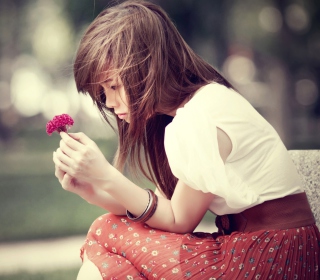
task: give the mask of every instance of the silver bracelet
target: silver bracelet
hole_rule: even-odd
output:
[[[149,200],[146,208],[142,214],[140,216],[136,217],[131,213],[127,210],[126,213],[128,218],[133,221],[135,222],[139,222],[143,223],[150,219],[154,213],[157,207],[158,198],[154,193],[153,191],[149,189],[144,189],[148,192],[149,198]]]

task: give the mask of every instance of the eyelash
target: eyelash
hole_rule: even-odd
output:
[[[104,88],[101,88],[100,93],[100,102],[103,104],[107,103],[106,102],[106,95],[103,89]],[[110,89],[114,91],[118,89],[116,88],[119,86],[115,85],[113,85],[109,87]]]

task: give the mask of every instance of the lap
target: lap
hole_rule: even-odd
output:
[[[236,278],[242,276],[250,280],[254,276],[267,274],[281,276],[288,275],[294,276],[295,271],[298,266],[305,267],[303,274],[309,272],[316,276],[315,272],[319,251],[319,236],[307,227],[299,229],[285,230],[261,231],[250,233],[241,233],[237,232],[224,236],[215,236],[211,234],[182,234],[170,233],[151,228],[146,225],[132,222],[124,216],[120,217],[109,213],[98,218],[91,227],[87,237],[86,243],[83,248],[87,253],[89,258],[99,269],[101,274],[109,278],[114,275],[121,279],[162,279],[209,279],[213,277],[217,278],[225,276]],[[297,252],[301,255],[302,261],[295,260]],[[316,279],[310,274],[310,279]],[[119,277],[119,272],[123,277]]]

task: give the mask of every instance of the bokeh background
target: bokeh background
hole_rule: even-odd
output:
[[[62,190],[53,173],[52,152],[58,147],[59,135],[46,136],[45,123],[56,114],[68,113],[76,120],[72,131],[82,131],[95,140],[108,159],[112,160],[116,145],[115,134],[101,119],[90,98],[76,92],[72,71],[72,62],[79,41],[85,29],[101,10],[116,2],[103,0],[0,0],[0,244],[22,241],[71,236],[85,234],[92,220],[104,211],[83,201],[79,198]],[[320,0],[173,0],[154,0],[168,12],[185,39],[196,52],[207,60],[226,76],[229,80],[277,130],[288,149],[320,149]],[[9,279],[27,279],[23,274]],[[38,279],[54,279],[48,275]]]

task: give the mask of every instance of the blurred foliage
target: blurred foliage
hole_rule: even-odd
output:
[[[17,175],[13,176],[2,176],[1,181],[4,186],[0,188],[0,200],[1,206],[0,221],[1,225],[0,234],[0,242],[11,241],[50,238],[73,235],[85,234],[94,219],[106,211],[90,205],[78,197],[62,190],[56,179],[51,175]]]
[[[283,1],[269,0],[256,1],[252,0],[177,0],[173,1],[153,0],[167,11],[185,39],[196,52],[215,66],[248,98],[275,127],[289,148],[320,148],[320,127],[320,2],[316,0],[287,0]],[[92,1],[60,0],[51,1],[47,0],[0,0],[0,60],[0,140],[10,143],[19,129],[29,117],[22,116],[8,100],[12,86],[12,79],[21,67],[36,73],[46,73],[43,77],[38,77],[44,84],[48,92],[42,96],[49,94],[59,96],[67,89],[67,85],[72,78],[72,60],[80,38],[88,24],[105,8],[123,0],[96,0]],[[248,65],[234,67],[229,62],[236,56],[249,59],[254,68],[251,79],[245,83],[239,78],[247,71]],[[50,115],[47,108],[38,113],[30,127],[30,131],[43,120],[44,110]],[[77,108],[75,112],[75,118],[91,118]],[[26,101],[27,106],[32,98],[26,91],[25,96],[30,96]],[[259,104],[253,102],[259,98]]]
[[[49,272],[36,273],[24,272],[24,271],[8,275],[0,275],[0,280],[18,280],[16,279],[23,280],[53,280],[72,279],[76,279],[77,274],[79,269],[77,268],[78,269],[61,270]]]
[[[106,211],[89,204],[76,195],[64,191],[54,175],[54,166],[52,160],[52,151],[56,149],[59,138],[57,134],[49,137],[41,131],[20,131],[16,146],[9,150],[1,150],[0,165],[1,166],[0,173],[0,242],[19,240],[27,240],[41,238],[47,238],[80,234],[85,234],[94,219]],[[109,140],[99,141],[96,142],[108,160],[112,160],[116,145],[114,138]]]

